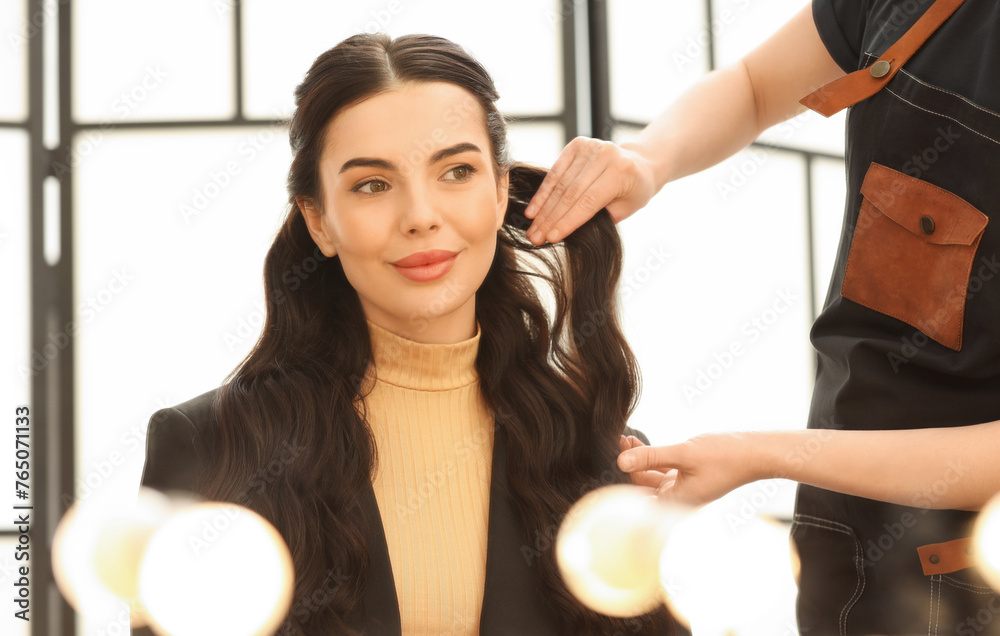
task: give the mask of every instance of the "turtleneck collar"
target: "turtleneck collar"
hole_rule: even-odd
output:
[[[478,378],[475,366],[481,332],[478,320],[476,326],[476,335],[470,339],[452,344],[432,344],[416,342],[397,335],[366,319],[370,333],[376,377],[380,381],[410,389],[430,391],[441,391],[459,388],[475,382]]]

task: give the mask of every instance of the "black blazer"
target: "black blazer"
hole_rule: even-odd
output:
[[[495,433],[491,477],[484,593],[480,621],[480,635],[559,635],[558,622],[554,613],[544,600],[536,570],[532,568],[522,554],[522,532],[511,505],[506,478],[506,448],[501,426]],[[163,491],[176,490],[194,491],[199,464],[206,460],[206,450],[199,432],[215,423],[212,406],[215,389],[183,403],[157,411],[152,417],[148,427],[142,485]],[[369,635],[401,635],[401,624],[392,571],[379,511],[373,490],[370,486],[363,494],[363,507],[375,534],[367,538],[370,552],[370,573],[363,605],[350,618],[351,625]],[[636,436],[648,445],[648,439],[639,431],[626,427],[625,434]],[[148,629],[138,629],[132,633],[153,636]]]

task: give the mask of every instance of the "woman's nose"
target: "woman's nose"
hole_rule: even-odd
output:
[[[425,191],[414,191],[401,202],[404,208],[401,212],[401,231],[411,234],[439,229],[443,220],[432,197]]]

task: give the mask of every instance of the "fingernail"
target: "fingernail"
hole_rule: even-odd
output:
[[[529,240],[534,244],[538,244],[540,241],[541,233],[536,229],[530,231],[528,235]]]
[[[629,471],[635,468],[636,460],[634,456],[630,454],[623,454],[619,456],[619,465],[623,471]]]

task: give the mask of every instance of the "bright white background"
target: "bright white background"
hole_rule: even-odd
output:
[[[75,140],[76,288],[78,306],[93,297],[100,311],[77,313],[77,498],[100,492],[132,497],[142,472],[146,423],[153,412],[216,387],[251,348],[262,322],[262,260],[283,212],[289,149],[282,127],[122,131],[115,122],[224,118],[234,115],[231,8],[225,0],[185,0],[153,4],[114,0],[75,0],[73,111],[77,120],[107,124]],[[815,362],[808,339],[810,302],[821,307],[839,234],[844,192],[842,162],[817,159],[812,167],[816,263],[815,298],[808,297],[805,202],[806,164],[798,153],[754,147],[703,173],[669,185],[646,208],[620,225],[627,251],[622,303],[625,325],[643,371],[644,395],[632,423],[658,444],[677,442],[706,431],[803,427],[807,413]],[[317,55],[353,32],[380,28],[394,35],[418,31],[444,35],[469,48],[494,74],[505,114],[558,114],[563,108],[560,7],[574,0],[510,0],[500,3],[425,0],[326,2],[303,0],[244,0],[245,116],[281,119],[291,111],[293,89]],[[609,0],[612,106],[616,118],[647,122],[707,71],[706,28],[715,30],[717,65],[734,62],[803,6],[803,0],[715,0],[715,24],[706,26],[701,1]],[[8,301],[0,378],[6,405],[28,403],[31,376],[20,371],[29,359],[27,309],[27,140],[21,131],[0,128],[0,291]],[[19,1],[5,3],[0,19],[0,119],[17,122],[26,116],[26,48],[26,17]],[[843,153],[843,119],[806,114],[765,134],[764,139],[790,147]],[[550,165],[566,141],[558,124],[520,123],[511,128],[515,159]],[[793,485],[778,481],[775,492],[753,485],[729,496],[735,509],[752,500],[754,509],[790,517]],[[82,625],[81,634],[119,633],[107,619]],[[0,545],[0,581],[9,581],[12,550]],[[1,612],[0,633],[18,633],[6,623],[10,612]],[[623,125],[614,132],[619,140],[637,132]],[[199,208],[198,215],[184,217],[184,204]],[[744,353],[728,358],[725,352],[735,345]],[[235,161],[237,174],[221,175]],[[783,631],[788,614],[774,622]]]

